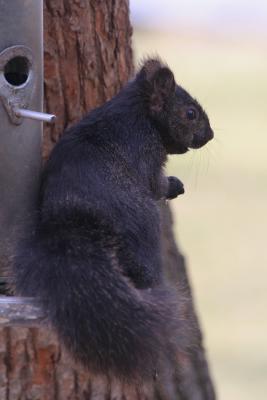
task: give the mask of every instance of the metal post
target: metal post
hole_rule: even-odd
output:
[[[13,244],[16,237],[17,227],[24,221],[25,226],[30,215],[36,200],[41,162],[41,148],[42,122],[21,117],[26,108],[31,110],[42,111],[43,97],[43,0],[0,0],[0,267],[5,263],[4,256]]]

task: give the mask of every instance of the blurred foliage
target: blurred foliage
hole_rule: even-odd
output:
[[[197,32],[190,36],[187,31],[177,34],[143,31],[135,31],[134,44],[136,59],[140,60],[143,56],[159,54],[175,72],[176,80],[198,99],[208,113],[215,135],[214,141],[204,148],[184,155],[171,157],[167,167],[168,173],[176,175],[184,181],[186,194],[171,203],[177,223],[175,228],[182,250],[186,254],[195,292],[196,301],[202,322],[211,365],[220,398],[230,400],[266,399],[267,387],[267,292],[266,288],[267,274],[267,183],[267,56],[266,45],[259,39],[231,38],[225,39]]]

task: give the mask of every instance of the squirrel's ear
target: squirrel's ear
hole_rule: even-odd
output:
[[[168,67],[162,67],[156,71],[152,78],[150,82],[152,91],[150,98],[150,109],[152,113],[157,113],[163,111],[166,103],[170,97],[174,94],[175,88],[175,81],[174,76],[172,72]]]
[[[165,106],[169,98],[174,94],[175,88],[175,81],[174,76],[171,70],[167,67],[158,59],[148,59],[143,65],[141,72],[142,73],[146,83],[146,89],[149,96],[149,107],[152,114],[155,114],[164,111]]]
[[[175,82],[173,74],[169,68],[163,65],[161,61],[157,59],[150,59],[145,62],[143,66],[142,70],[145,75],[145,80],[147,84],[147,88],[149,95],[149,107],[152,114],[159,113],[164,110],[164,107],[169,98],[171,97],[175,90]]]
[[[146,60],[143,64],[143,68],[142,69],[145,73],[146,79],[149,81],[153,78],[154,74],[163,67],[163,65],[161,61],[159,59],[155,58],[156,59],[150,59]]]

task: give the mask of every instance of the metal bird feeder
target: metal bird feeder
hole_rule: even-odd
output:
[[[38,190],[38,184],[41,162],[41,151],[42,121],[52,121],[54,116],[42,113],[43,95],[43,0],[0,0],[0,267],[5,263],[4,259],[16,239],[18,228],[23,229],[34,207]]]

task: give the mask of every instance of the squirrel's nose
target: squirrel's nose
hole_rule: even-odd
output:
[[[208,136],[210,138],[207,140],[212,140],[214,137],[214,133],[212,129],[210,128]]]
[[[193,135],[193,137],[190,147],[194,149],[197,149],[203,146],[214,137],[214,134],[212,129],[210,128],[208,129],[207,129],[203,132],[196,134]]]

